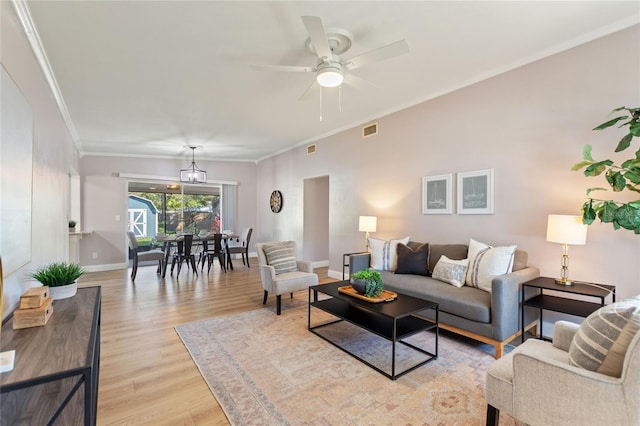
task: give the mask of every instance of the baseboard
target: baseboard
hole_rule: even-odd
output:
[[[328,276],[335,279],[342,280],[343,279],[343,275],[342,271],[330,270],[328,272]],[[346,274],[344,279],[348,279],[348,274]]]
[[[97,265],[81,266],[87,272],[99,272],[116,270],[125,269],[129,268],[127,263],[119,263],[115,264],[109,264]]]

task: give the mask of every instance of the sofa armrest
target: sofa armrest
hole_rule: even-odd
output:
[[[273,266],[267,265],[260,265],[260,270],[262,285],[264,289],[270,292],[273,291],[273,282],[276,276],[275,269]]]
[[[579,327],[579,325],[571,322],[565,321],[557,321],[554,326],[553,341],[552,339],[553,346],[566,352],[568,352],[573,338]]]
[[[491,307],[491,322],[493,326],[493,336],[496,340],[503,341],[512,336],[520,330],[520,294],[522,283],[538,278],[540,274],[539,268],[530,266],[520,270],[493,278],[492,282]]]
[[[349,276],[361,270],[368,269],[370,264],[370,253],[361,253],[357,254],[353,254],[349,256]]]
[[[581,424],[585,425],[616,424],[631,424],[627,407],[625,405],[624,387],[621,379],[594,372],[570,365],[552,354],[559,350],[547,342],[535,341],[527,341],[513,357],[514,409],[514,416],[528,424]]]
[[[313,268],[313,264],[311,261],[303,260],[296,260],[297,267],[299,271],[310,273],[314,272]]]

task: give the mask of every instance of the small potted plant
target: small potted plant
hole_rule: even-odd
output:
[[[370,269],[366,269],[357,272],[351,275],[351,284],[354,289],[367,297],[377,297],[381,295],[384,287],[380,272]]]
[[[71,232],[75,232],[75,230],[77,223],[76,221],[71,219],[71,220],[68,221],[69,225],[69,231]]]
[[[32,273],[32,277],[44,285],[49,287],[51,297],[55,300],[65,299],[75,295],[77,291],[77,284],[76,280],[86,272],[76,263],[55,262],[47,265],[38,269]]]

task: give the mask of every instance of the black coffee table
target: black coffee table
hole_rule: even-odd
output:
[[[396,301],[374,303],[348,295],[339,292],[338,287],[349,285],[348,280],[334,283],[318,285],[309,288],[308,322],[308,329],[315,334],[389,378],[393,380],[437,358],[438,350],[438,303],[398,293]],[[357,326],[392,342],[391,365],[391,374],[372,364],[316,331],[321,328],[330,326],[342,321],[347,321]],[[417,351],[427,356],[424,360],[396,374],[396,343],[400,343]],[[427,351],[403,340],[418,333],[434,329],[435,339],[435,347],[434,352]],[[318,325],[311,326],[311,317],[312,307],[322,310],[338,318]],[[432,308],[435,312],[435,321],[416,316],[416,312]],[[332,297],[318,301],[318,292]]]

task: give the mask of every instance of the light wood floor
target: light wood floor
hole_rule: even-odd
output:
[[[155,275],[155,266],[140,267],[134,285],[130,279],[130,269],[86,274],[79,281],[79,287],[102,285],[101,357],[98,408],[98,425],[227,425],[228,421],[174,329],[179,324],[255,309],[270,309],[275,316],[275,296],[270,295],[265,308],[262,304],[263,291],[256,259],[251,259],[251,268],[242,265],[241,259],[234,262],[235,270],[223,274],[217,263],[208,276],[205,271],[195,278],[191,271],[183,268],[179,280],[168,275],[164,280]],[[327,268],[316,269],[321,282],[335,281],[327,276]],[[307,292],[295,292],[293,297],[307,300]],[[283,296],[283,310],[287,308],[289,298]]]

